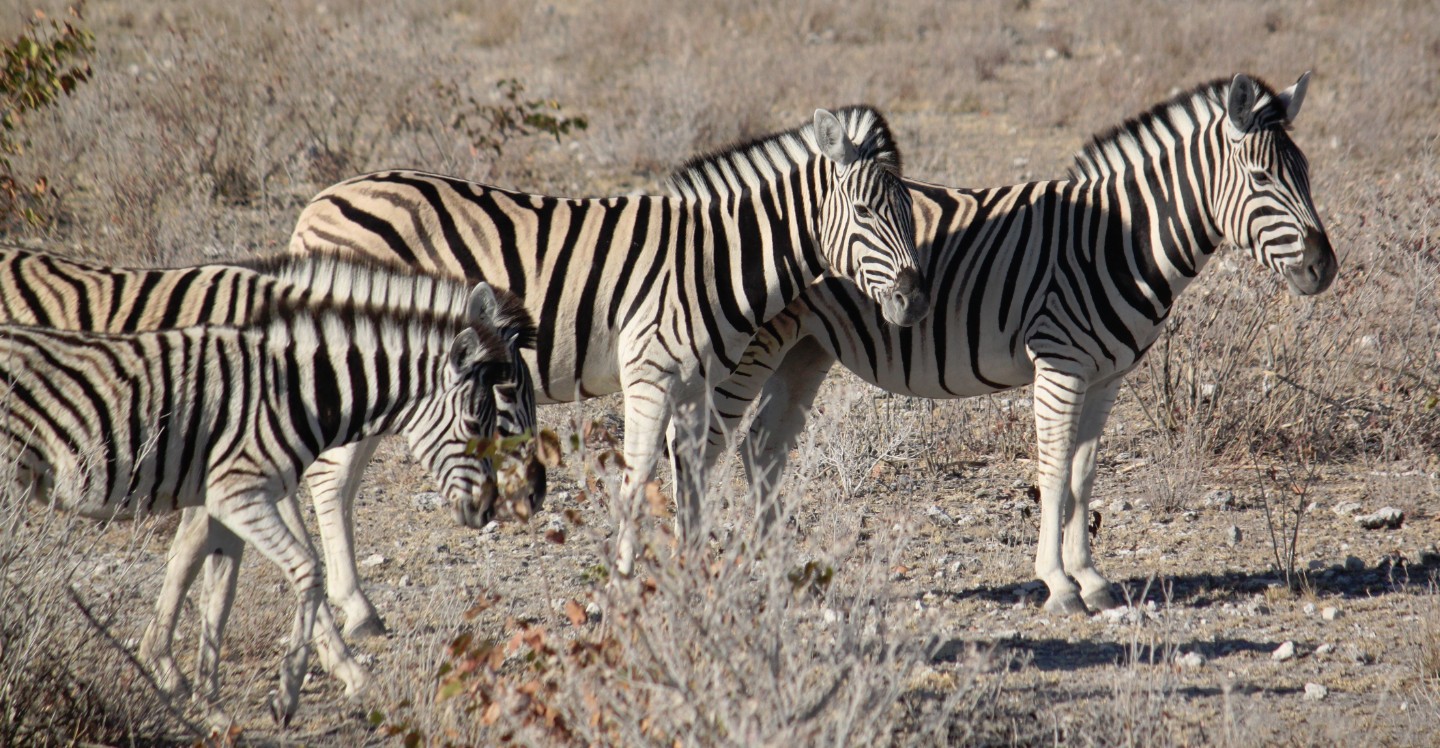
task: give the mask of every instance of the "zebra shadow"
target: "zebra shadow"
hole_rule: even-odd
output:
[[[1273,570],[1251,571],[1202,572],[1159,576],[1133,576],[1112,581],[1117,598],[1132,605],[1153,603],[1157,606],[1175,605],[1202,608],[1229,603],[1252,602],[1256,596],[1274,588],[1286,586],[1283,575]],[[1440,555],[1427,554],[1413,561],[1400,556],[1391,556],[1372,566],[1348,568],[1339,565],[1300,573],[1300,586],[1318,596],[1346,599],[1369,598],[1393,594],[1415,594],[1425,592],[1440,582]],[[954,601],[977,600],[1009,605],[1036,606],[1043,605],[1047,592],[1039,581],[1028,580],[1004,585],[984,585],[949,591],[932,590],[936,594],[949,595]]]
[[[1088,639],[1074,641],[1062,638],[1048,638],[1040,639],[1013,637],[1002,639],[952,639],[939,643],[931,656],[932,663],[982,663],[990,667],[1002,667],[1012,670],[1027,668],[1042,671],[1068,671],[1136,665],[1158,665],[1172,662],[1178,654],[1196,652],[1210,662],[1234,655],[1268,655],[1281,645],[1279,641],[1225,638],[1184,641],[1157,645],[1152,643],[1103,641]]]

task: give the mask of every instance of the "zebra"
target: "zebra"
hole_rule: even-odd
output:
[[[268,256],[218,264],[170,268],[127,268],[106,266],[12,246],[0,246],[0,323],[35,325],[67,330],[122,333],[164,329],[201,324],[245,325],[277,303],[318,304],[339,300],[382,308],[396,304],[407,308],[442,293],[454,296],[450,283],[417,277],[414,282],[394,282],[415,274],[411,268],[331,257]],[[348,482],[337,485],[323,467],[314,467],[306,474],[325,552],[326,590],[331,604],[345,613],[347,636],[379,635],[385,629],[379,613],[358,584],[352,510],[361,471],[353,471]],[[518,351],[534,345],[531,319],[511,295],[501,293],[499,329],[513,359],[512,373],[496,386],[497,434],[507,436],[536,433],[533,381]],[[532,451],[522,453],[528,495],[508,495],[504,504],[528,516],[543,503],[546,474]],[[483,527],[495,513],[497,502],[452,506],[458,522],[473,527]],[[384,294],[393,287],[420,292],[421,298],[387,298]],[[223,586],[232,569],[207,572]],[[336,451],[321,454],[316,465],[326,466]]]
[[[1099,439],[1122,378],[1158,338],[1176,299],[1224,242],[1233,243],[1284,279],[1295,295],[1325,292],[1337,275],[1338,261],[1312,201],[1307,159],[1287,133],[1304,100],[1308,73],[1280,93],[1244,74],[1197,86],[1096,137],[1078,155],[1067,179],[987,189],[957,189],[907,181],[936,310],[923,324],[904,329],[887,326],[869,301],[839,282],[819,282],[762,328],[732,378],[716,388],[718,420],[708,433],[706,462],[714,462],[751,401],[760,400],[743,454],[750,477],[776,486],[825,373],[836,359],[862,379],[895,393],[932,398],[972,397],[1033,383],[1041,514],[1036,574],[1048,587],[1047,612],[1071,613],[1115,607],[1117,600],[1091,559],[1086,525]]]
[[[675,195],[572,199],[525,194],[445,176],[414,171],[385,171],[358,176],[325,189],[302,211],[289,243],[290,253],[336,253],[394,261],[444,275],[491,282],[521,297],[537,322],[536,346],[530,359],[539,404],[566,402],[622,391],[624,399],[625,506],[636,507],[639,489],[652,473],[673,413],[706,405],[709,387],[733,370],[758,327],[825,273],[847,277],[894,324],[911,325],[929,311],[928,291],[916,265],[909,195],[901,186],[901,156],[885,118],[872,107],[848,107],[833,113],[817,109],[812,123],[691,160],[669,178]],[[632,527],[625,526],[619,536],[617,572],[631,574],[635,547]],[[698,496],[680,501],[682,529],[699,515]],[[358,469],[370,455],[357,446],[345,470]]]
[[[323,608],[314,553],[285,523],[276,504],[294,490],[305,468],[324,450],[358,439],[399,432],[437,477],[443,494],[458,502],[494,498],[491,461],[477,457],[475,447],[494,433],[494,386],[512,367],[506,344],[498,335],[495,292],[483,282],[467,295],[464,316],[438,314],[425,309],[383,314],[352,305],[318,309],[281,303],[247,327],[197,326],[157,332],[110,334],[0,325],[0,463],[9,467],[6,497],[26,498],[86,516],[107,520],[199,507],[238,542],[254,544],[285,573],[297,595],[297,611],[273,713],[283,722],[293,716],[317,617]],[[322,625],[317,647],[350,692],[365,688],[369,675],[353,660],[335,629]],[[200,557],[196,553],[177,592],[182,597]]]

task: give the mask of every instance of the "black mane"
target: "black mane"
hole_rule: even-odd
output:
[[[1197,121],[1204,121],[1224,112],[1231,79],[1214,79],[1176,95],[1125,121],[1094,136],[1075,156],[1068,175],[1074,180],[1084,181],[1115,173],[1115,159],[1125,161],[1121,153],[1126,143],[1136,141],[1143,132],[1153,129],[1156,122],[1168,123],[1177,112],[1183,111]],[[1267,84],[1251,76],[1257,87],[1257,106],[1255,126],[1262,129],[1276,126],[1285,127],[1287,122],[1285,110],[1274,90]]]

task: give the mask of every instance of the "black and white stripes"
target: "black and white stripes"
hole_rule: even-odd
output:
[[[1158,337],[1177,297],[1224,241],[1235,244],[1284,277],[1293,292],[1313,295],[1329,287],[1338,264],[1310,197],[1307,161],[1286,132],[1304,96],[1308,75],[1278,94],[1244,75],[1192,89],[1096,138],[1077,157],[1070,179],[986,189],[955,189],[910,182],[919,246],[931,248],[923,263],[937,302],[932,317],[909,329],[889,326],[874,305],[845,285],[828,280],[814,286],[762,329],[733,378],[716,388],[722,423],[710,435],[711,460],[749,403],[759,397],[762,405],[749,434],[759,445],[759,463],[750,465],[752,478],[776,481],[825,371],[836,358],[865,380],[897,393],[937,398],[968,397],[1033,383],[1043,512],[1036,575],[1050,587],[1049,610],[1080,610],[1114,605],[1108,584],[1091,562],[1085,523],[1098,439],[1122,378]]]
[[[286,573],[299,602],[276,713],[285,718],[294,713],[313,627],[321,604],[317,559],[280,516],[276,504],[295,489],[305,469],[323,450],[388,433],[404,434],[417,457],[435,473],[443,493],[454,502],[484,507],[495,498],[490,462],[473,455],[474,445],[494,435],[494,385],[512,369],[507,347],[496,331],[498,302],[483,283],[461,299],[463,316],[429,308],[382,312],[349,304],[317,309],[280,301],[242,328],[206,326],[130,334],[81,333],[22,326],[0,326],[0,463],[14,468],[3,495],[33,499],[64,510],[103,519],[197,507],[240,541],[257,547]],[[320,642],[338,676],[354,689],[364,684],[364,672],[350,657],[332,627]],[[385,294],[438,300],[420,293],[413,275]]]
[[[900,184],[900,157],[885,121],[875,110],[859,107],[815,114],[814,123],[690,162],[672,178],[676,197],[635,196],[582,200],[523,194],[412,170],[385,172],[355,178],[325,190],[304,210],[291,238],[291,253],[327,252],[381,258],[456,277],[489,281],[522,297],[539,327],[532,366],[542,404],[625,392],[625,455],[633,489],[651,473],[673,412],[691,406],[704,407],[710,385],[730,374],[757,328],[825,273],[849,278],[896,324],[913,324],[928,311],[928,295],[915,263],[909,196]],[[628,571],[628,550],[621,539],[622,571]]]

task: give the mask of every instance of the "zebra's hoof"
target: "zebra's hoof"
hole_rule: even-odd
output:
[[[269,707],[272,719],[276,725],[282,728],[288,727],[295,713],[298,703],[298,693],[296,698],[288,699],[284,695],[276,694],[269,700]]]
[[[1056,615],[1084,615],[1089,612],[1078,595],[1073,592],[1059,594],[1051,594],[1044,606],[1044,610],[1048,613]]]
[[[1120,604],[1111,591],[1111,589],[1107,586],[1087,594],[1083,596],[1083,600],[1086,606],[1092,611],[1097,612],[1117,608]]]
[[[368,616],[357,620],[346,626],[344,633],[347,638],[355,639],[362,638],[376,638],[383,637],[387,634],[387,630],[382,620],[377,616]]]

